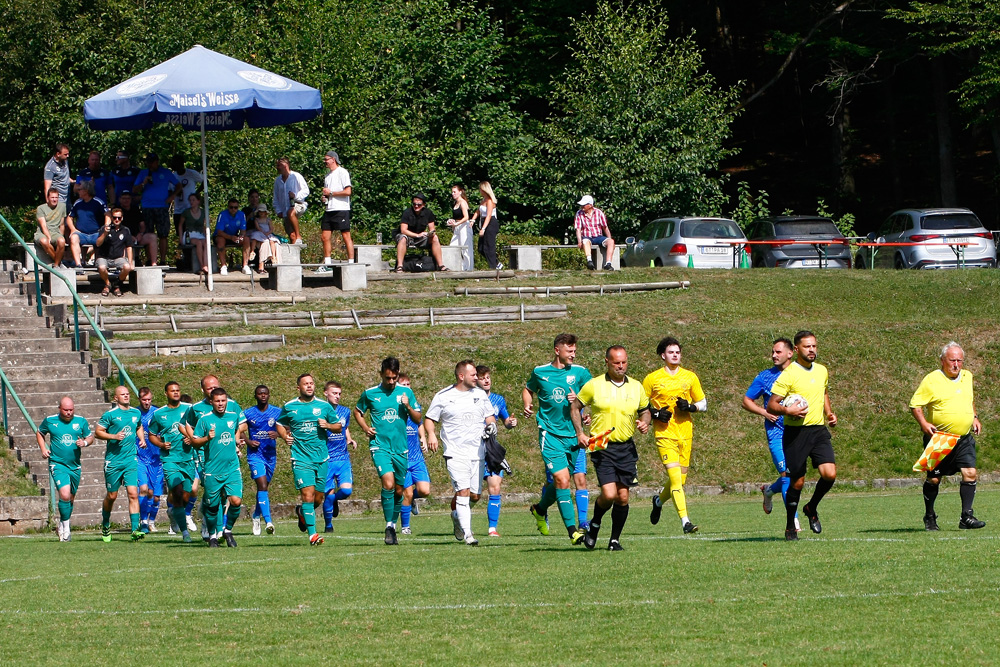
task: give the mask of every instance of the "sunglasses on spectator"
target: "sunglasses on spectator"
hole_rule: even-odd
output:
[[[122,220],[123,218],[123,216],[111,216],[112,218],[112,220]]]

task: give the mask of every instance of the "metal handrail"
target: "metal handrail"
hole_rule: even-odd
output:
[[[8,413],[7,396],[8,391],[30,427],[33,433],[37,434],[38,428],[23,404],[12,384],[0,366],[0,393],[2,393],[3,423],[5,434],[10,438],[10,433]],[[54,516],[57,511],[57,501],[55,483],[52,475],[50,473],[49,480],[50,511]]]
[[[14,237],[18,243],[35,262],[35,278],[37,313],[41,317],[41,296],[39,274],[39,266],[50,271],[50,276],[57,277],[64,282],[69,290],[73,300],[74,320],[74,338],[76,350],[80,350],[79,311],[82,307],[83,312],[106,352],[118,370],[119,378],[119,384],[127,384],[133,394],[138,396],[138,390],[129,376],[123,365],[111,348],[108,342],[78,295],[75,285],[50,265],[40,260],[34,251],[22,238],[1,213],[0,221]]]

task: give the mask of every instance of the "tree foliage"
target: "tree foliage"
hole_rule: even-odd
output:
[[[690,38],[669,40],[667,19],[649,6],[601,3],[593,15],[573,21],[572,62],[562,77],[553,83],[553,98],[557,111],[545,127],[545,191],[540,198],[542,209],[564,227],[582,193],[592,193],[618,229],[630,232],[662,213],[707,214],[719,211],[724,200],[717,166],[732,150],[725,145],[736,99],[735,89],[720,89],[703,69],[700,53]]]

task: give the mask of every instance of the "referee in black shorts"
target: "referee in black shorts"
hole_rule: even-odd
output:
[[[808,460],[819,471],[820,477],[812,498],[802,509],[813,532],[818,534],[823,530],[817,512],[819,503],[835,482],[836,476],[835,458],[828,427],[836,427],[837,418],[832,410],[828,394],[828,372],[825,366],[815,362],[817,355],[817,341],[812,331],[798,331],[793,340],[797,358],[783,370],[772,386],[772,394],[766,409],[773,414],[784,415],[783,449],[790,485],[786,495],[786,522],[785,539],[791,541],[799,540],[794,521],[805,479]]]
[[[637,473],[638,456],[633,436],[637,430],[643,434],[648,432],[651,421],[648,398],[640,382],[626,375],[628,361],[625,347],[612,345],[606,352],[606,373],[587,382],[575,397],[571,416],[580,446],[587,448],[589,437],[584,431],[580,411],[586,406],[590,406],[591,421],[590,425],[591,435],[600,435],[610,431],[606,448],[594,451],[591,456],[601,490],[583,544],[589,549],[594,549],[603,516],[610,508],[612,512],[612,528],[608,551],[621,551],[620,537],[629,513],[629,489],[638,484]]]

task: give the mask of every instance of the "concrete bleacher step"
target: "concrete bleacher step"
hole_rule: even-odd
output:
[[[72,395],[78,392],[84,392],[102,389],[100,378],[90,377],[89,375],[83,377],[51,379],[27,379],[17,380],[11,379],[11,382],[25,406],[46,405],[58,406],[58,399],[67,394]],[[55,401],[51,401],[54,394],[59,394]]]
[[[56,365],[46,366],[20,366],[4,369],[6,375],[12,382],[34,380],[40,381],[45,380],[77,379],[94,377],[94,370],[90,364],[75,366]]]
[[[72,351],[73,343],[73,338],[55,338],[55,332],[50,330],[51,337],[25,337],[17,339],[0,337],[0,353],[5,355],[4,359],[5,369],[7,364],[12,362],[18,353],[32,354],[42,354],[52,352],[65,352]],[[35,330],[33,334],[38,335],[39,331]]]
[[[23,352],[4,360],[4,370],[9,375],[12,369],[21,368],[48,367],[55,368],[65,364],[82,364],[89,365],[91,361],[91,353],[84,351],[53,351],[42,352]]]

